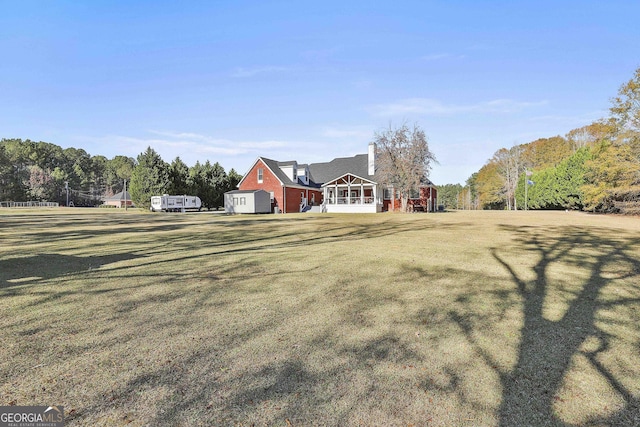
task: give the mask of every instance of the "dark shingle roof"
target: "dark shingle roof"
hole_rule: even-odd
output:
[[[285,163],[293,164],[288,162],[280,162],[262,157],[260,158],[276,176],[283,184],[288,185],[294,185],[298,182],[295,183],[280,169],[279,164],[287,164]]]
[[[279,166],[289,166],[298,163],[293,161],[280,162],[270,159],[263,157],[259,157],[263,162],[276,176],[282,183],[288,186],[296,185],[306,187],[310,187],[319,188],[321,184],[316,184],[313,179],[313,176],[311,177],[309,185],[302,184],[299,179],[295,182],[290,179],[282,170]],[[306,165],[298,164],[298,170]]]
[[[276,162],[281,166],[289,166],[297,164],[297,161],[293,161],[294,160],[290,161],[282,161]]]
[[[263,157],[258,157],[276,176],[284,185],[290,186],[295,185],[307,187],[314,187],[318,188],[324,184],[347,174],[352,174],[369,180],[375,182],[379,182],[380,177],[376,175],[368,175],[368,154],[359,154],[352,157],[337,158],[329,162],[317,163],[308,164],[310,175],[310,180],[309,185],[305,185],[299,181],[294,182],[282,171],[281,166],[288,166],[298,163],[295,161],[289,161],[281,162]],[[423,179],[423,185],[435,185],[428,179]],[[302,164],[297,164],[299,169],[303,168],[308,165]]]
[[[329,162],[309,164],[311,177],[314,182],[323,184],[349,173],[372,181],[376,181],[375,175],[368,175],[368,154],[360,154],[353,157],[343,158],[337,158]]]

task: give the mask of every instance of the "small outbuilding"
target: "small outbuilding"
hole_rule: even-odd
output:
[[[268,213],[272,212],[272,197],[270,193],[261,189],[255,190],[237,190],[226,192],[224,195],[224,202],[225,212],[229,214],[254,213]]]

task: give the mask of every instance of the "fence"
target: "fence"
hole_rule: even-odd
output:
[[[5,201],[0,203],[0,208],[4,207],[8,208],[21,207],[59,207],[59,203],[55,202],[51,202],[33,201],[21,202]]]

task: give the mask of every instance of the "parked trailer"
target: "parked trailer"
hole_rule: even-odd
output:
[[[174,212],[182,212],[186,210],[201,210],[201,200],[198,196],[180,195],[165,195],[159,196],[151,196],[151,205],[150,210],[153,212],[159,211]]]

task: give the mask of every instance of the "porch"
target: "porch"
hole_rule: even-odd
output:
[[[351,174],[347,174],[337,179],[323,185],[323,194],[324,206],[323,211],[328,212],[355,213],[374,213],[382,211],[382,201],[377,193],[377,183]]]

